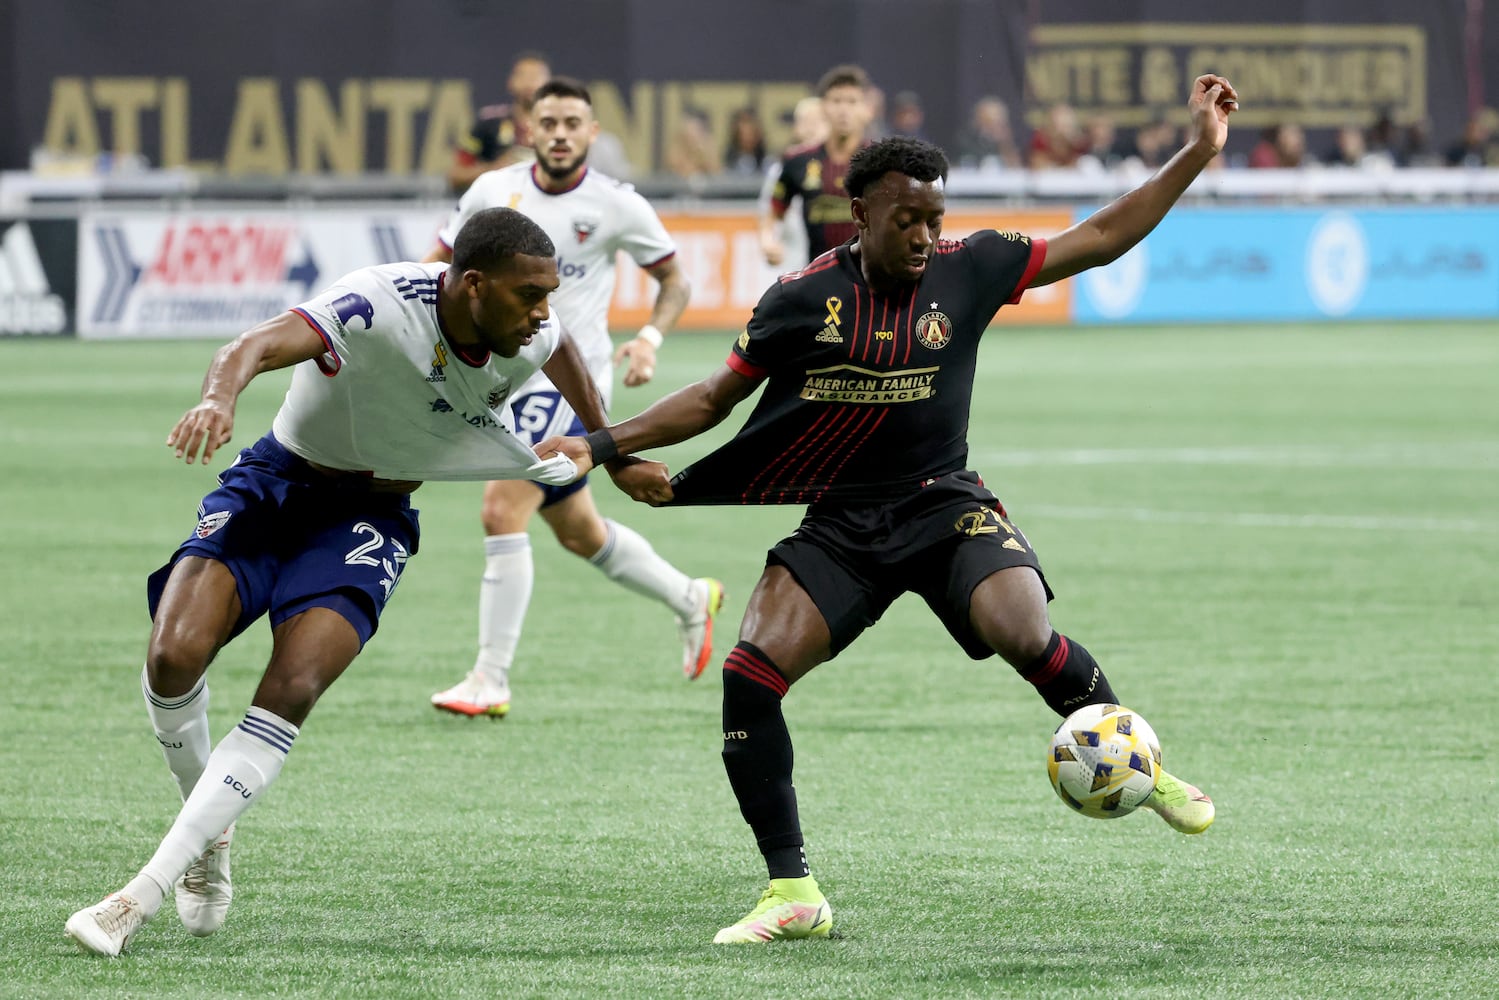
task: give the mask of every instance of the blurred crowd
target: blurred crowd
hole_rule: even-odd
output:
[[[889,98],[874,86],[869,97],[874,116],[864,135],[872,139],[894,134],[933,140],[945,146],[956,167],[985,171],[1064,168],[1102,170],[1158,167],[1181,146],[1187,127],[1185,112],[1162,113],[1141,128],[1121,129],[1107,114],[1082,115],[1064,103],[1044,107],[1034,128],[1015,118],[1005,101],[994,95],[982,96],[972,106],[960,131],[949,143],[927,133],[922,96],[913,91],[902,91]],[[1462,133],[1444,144],[1435,143],[1425,122],[1398,124],[1390,114],[1382,114],[1370,125],[1348,124],[1331,132],[1324,148],[1314,148],[1300,124],[1288,122],[1258,130],[1256,143],[1247,151],[1231,152],[1214,163],[1217,168],[1289,168],[1321,166],[1378,169],[1409,167],[1499,167],[1499,111],[1482,107],[1468,117]],[[785,150],[767,149],[765,125],[754,108],[745,107],[732,114],[725,149],[716,146],[708,117],[690,110],[669,140],[662,165],[666,173],[684,178],[718,175],[762,175]],[[820,142],[817,100],[809,99],[798,106],[792,127],[796,143]]]
[[[1069,169],[1102,170],[1157,168],[1181,146],[1187,129],[1185,109],[1162,110],[1143,126],[1125,130],[1105,113],[1082,114],[1065,103],[1051,104],[1028,116],[1017,115],[999,96],[986,95],[974,102],[955,137],[928,135],[923,97],[912,89],[890,95],[870,82],[866,96],[870,119],[861,132],[865,142],[896,134],[928,139],[944,146],[956,167],[981,171]],[[1368,125],[1352,123],[1318,136],[1329,136],[1324,148],[1314,148],[1301,126],[1290,121],[1260,129],[1252,148],[1234,150],[1214,161],[1213,168],[1297,168],[1317,166],[1370,169],[1410,167],[1499,167],[1499,111],[1485,107],[1471,113],[1460,135],[1437,144],[1425,122],[1399,122],[1387,112]],[[688,106],[664,141],[659,172],[689,181],[718,177],[763,177],[774,170],[788,150],[769,146],[766,124],[755,107],[738,108],[725,123],[715,123],[705,111]],[[517,57],[508,82],[505,102],[482,109],[468,148],[460,149],[449,179],[455,191],[464,188],[477,172],[530,153],[527,120],[530,93],[550,76],[549,60],[538,52],[526,52]],[[819,97],[810,96],[797,104],[788,121],[793,147],[823,142],[828,131]],[[603,132],[591,153],[591,162],[606,173],[627,179],[649,172],[629,162],[618,137]]]

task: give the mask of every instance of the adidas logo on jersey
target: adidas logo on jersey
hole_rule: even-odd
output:
[[[815,339],[817,342],[842,344],[844,341],[840,334],[834,325],[830,324],[820,331]]]
[[[61,297],[51,291],[30,227],[25,221],[18,221],[9,227],[0,238],[0,334],[30,333],[47,334],[62,332],[67,324],[66,310]]]
[[[430,383],[440,383],[445,382],[445,376],[442,366],[435,364],[431,367],[430,374],[424,379]]]

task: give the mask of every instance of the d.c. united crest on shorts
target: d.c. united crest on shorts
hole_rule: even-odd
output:
[[[931,311],[921,316],[916,322],[915,331],[917,342],[926,348],[935,350],[943,348],[950,342],[952,334],[952,323],[945,313],[938,311]]]

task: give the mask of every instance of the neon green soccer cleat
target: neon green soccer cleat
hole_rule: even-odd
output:
[[[1173,829],[1181,833],[1192,835],[1204,832],[1215,820],[1215,808],[1211,799],[1195,786],[1181,780],[1162,770],[1158,774],[1156,789],[1142,804],[1154,811]]]
[[[832,924],[830,907],[813,877],[807,877],[772,879],[756,907],[738,922],[719,931],[714,938],[714,943],[757,943],[783,939],[799,939],[828,936]]]
[[[701,610],[688,619],[678,617],[676,621],[684,652],[682,664],[683,673],[688,680],[693,680],[700,676],[712,657],[712,643],[714,619],[721,609],[725,598],[725,591],[722,582],[711,578],[699,578],[691,582],[693,588],[701,593]]]

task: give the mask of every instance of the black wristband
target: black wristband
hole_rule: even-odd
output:
[[[618,446],[608,428],[601,428],[585,435],[584,439],[588,446],[590,451],[591,460],[594,466],[599,467],[619,456]]]

